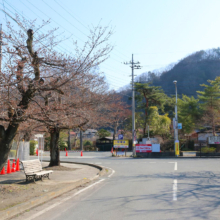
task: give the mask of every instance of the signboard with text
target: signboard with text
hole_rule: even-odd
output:
[[[143,152],[144,153],[148,152],[152,152],[152,144],[136,144],[136,152],[139,153]]]
[[[211,136],[209,137],[208,138],[208,144],[220,144],[220,136]]]
[[[160,152],[160,144],[136,144],[136,152],[139,153],[147,153],[156,152]]]
[[[114,140],[113,144],[114,146],[114,148],[129,148],[129,141],[127,140]]]

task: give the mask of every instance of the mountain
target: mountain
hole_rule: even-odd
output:
[[[220,76],[220,48],[216,48],[218,49],[213,49],[204,51],[204,50],[196,52],[184,58],[177,63],[168,67],[168,69],[159,74],[156,71],[144,73],[134,79],[138,82],[152,82],[153,85],[157,86],[161,86],[165,93],[169,96],[175,95],[175,87],[172,81],[177,80],[177,91],[179,95],[184,94],[190,96],[197,96],[196,92],[203,89],[199,84],[207,84],[207,80],[214,80],[218,76]],[[122,94],[130,95],[132,92],[127,90],[119,92]]]

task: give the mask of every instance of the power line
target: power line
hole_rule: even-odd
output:
[[[61,52],[63,49],[63,53],[64,52],[68,51],[71,55],[72,52],[67,50],[67,49],[61,46],[62,45],[58,45],[55,47],[61,48]],[[26,7],[38,17],[40,18],[40,16],[39,16],[25,4],[20,0],[19,1]],[[50,24],[48,25],[53,28]],[[22,15],[23,17],[25,16],[23,15]],[[41,33],[43,33],[42,30]]]
[[[86,36],[88,36],[84,33],[71,23],[59,13],[50,6],[43,0],[42,1],[55,12],[58,14],[64,19],[78,30],[84,34]],[[84,42],[81,39],[71,32],[58,23],[53,19],[50,20],[52,20],[58,25],[62,27],[63,29],[67,31],[72,35],[74,36],[82,42]],[[43,12],[43,11],[38,8],[32,3],[28,0],[27,0],[31,5],[43,14],[49,18],[49,16]],[[121,62],[111,57],[109,58],[112,59],[120,63]],[[35,15],[37,14],[33,12],[34,11],[29,8],[29,10],[31,10]],[[118,55],[112,52],[114,55],[119,57],[120,58]],[[20,0],[27,8],[29,6],[27,6]],[[37,16],[39,17],[38,14]],[[89,30],[88,27],[87,29]]]
[[[59,3],[55,0],[54,0],[59,6],[60,4],[60,8],[61,7],[72,17],[76,20],[84,27],[89,30],[89,28],[87,27],[75,17],[70,13]]]
[[[78,39],[82,42],[84,43],[85,42],[74,34],[69,31],[69,30],[65,28],[54,20],[52,19],[50,20],[52,20],[59,26],[61,27],[69,33]],[[27,0],[31,5],[43,14],[47,17],[49,18],[51,18],[47,15],[41,10],[34,5],[28,0]]]
[[[116,78],[117,80],[117,82],[115,82],[115,76],[114,78],[114,83],[118,84],[117,85],[118,88],[120,88],[124,86],[124,85],[116,83],[118,82],[120,81]],[[11,18],[16,22],[15,18],[14,20],[12,16]],[[106,77],[111,77],[109,75]],[[41,43],[40,40],[39,42]],[[121,82],[123,83],[122,80]],[[15,8],[14,10],[16,10]],[[9,11],[10,11],[10,10],[9,9]],[[108,80],[109,80],[109,79],[108,78]],[[120,80],[121,80],[121,79],[120,78]],[[111,81],[111,80],[110,79],[110,81]]]
[[[5,14],[6,15],[8,16],[14,21],[26,32],[27,30],[22,26],[24,25],[20,25],[22,24],[18,23],[16,19],[15,19],[5,11],[1,9]],[[36,40],[46,48],[49,47],[45,45],[34,36],[35,41]],[[13,7],[5,1],[8,5],[12,8],[19,14],[21,15],[19,16],[25,17],[22,15]],[[11,10],[7,8],[12,14],[14,13],[12,12],[11,11]]]
[[[84,35],[87,37],[87,35],[75,26],[64,17],[61,15],[59,14],[61,13],[59,13],[55,10],[43,0],[42,0],[44,3],[56,13],[65,20],[72,26],[82,33]]]

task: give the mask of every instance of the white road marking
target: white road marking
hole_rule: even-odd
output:
[[[111,177],[115,172],[113,169],[112,172],[108,177]]]
[[[175,163],[174,166],[174,170],[177,170],[177,162],[167,162],[170,163]]]
[[[111,168],[105,166],[105,168],[103,165],[103,168],[111,170],[111,174],[107,177],[111,177],[115,172],[116,171]]]
[[[148,162],[151,163],[157,163],[155,162]]]
[[[174,179],[173,184],[173,201],[177,201],[177,181],[178,180]]]
[[[35,214],[25,220],[31,220],[41,215],[55,207],[68,200],[76,196],[86,190],[94,186],[95,185],[100,183],[106,179],[102,179],[100,180],[99,181],[94,183],[87,187],[84,187],[86,188],[80,190],[71,196],[69,196],[65,198],[59,202],[56,203]]]

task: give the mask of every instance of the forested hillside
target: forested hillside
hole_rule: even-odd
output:
[[[200,51],[193,54],[183,59],[173,66],[168,70],[163,72],[159,74],[158,73],[150,72],[144,73],[137,77],[136,80],[138,82],[147,82],[151,81],[153,85],[157,86],[161,86],[165,93],[170,96],[175,94],[175,89],[173,81],[177,79],[178,93],[180,95],[184,94],[190,96],[197,96],[196,91],[202,90],[201,84],[205,83],[206,85],[208,79],[215,80],[216,76],[220,76],[220,48],[216,48],[218,49],[214,49],[206,51]],[[119,93],[127,95],[123,98],[126,100],[131,93],[132,92],[128,90],[124,90]]]

